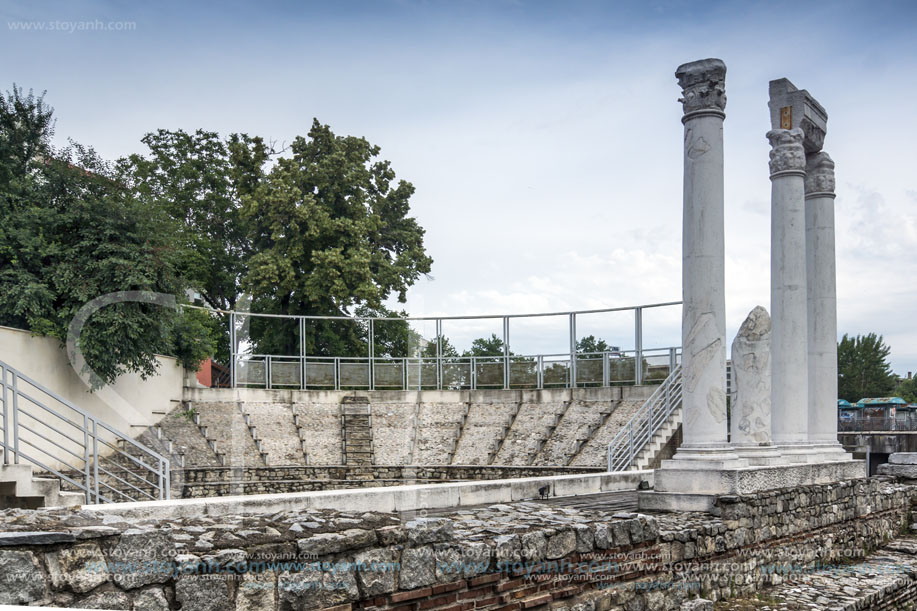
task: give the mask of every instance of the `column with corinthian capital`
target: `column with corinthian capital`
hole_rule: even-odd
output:
[[[808,408],[808,438],[826,459],[848,460],[852,458],[837,441],[837,314],[834,199],[835,195],[835,164],[826,152],[807,154],[805,185],[808,351]]]

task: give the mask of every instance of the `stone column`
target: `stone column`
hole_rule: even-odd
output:
[[[805,187],[807,286],[809,407],[808,420],[809,439],[819,450],[839,454],[838,458],[848,458],[837,438],[837,314],[834,201],[835,197],[835,164],[826,152],[819,152],[807,155]]]
[[[772,376],[771,405],[773,443],[783,448],[805,444],[808,440],[808,367],[805,214],[805,152],[803,146],[804,135],[801,129],[773,129],[766,134],[772,146],[769,163],[772,186],[771,247],[771,300],[772,322],[771,357]]]
[[[684,158],[683,231],[683,362],[683,443],[674,458],[703,458],[734,458],[734,454],[727,448],[726,387],[725,372],[726,350],[725,325],[724,218],[724,174],[723,123],[725,116],[725,65],[720,59],[706,59],[684,64],[677,69],[676,76],[683,90]]]

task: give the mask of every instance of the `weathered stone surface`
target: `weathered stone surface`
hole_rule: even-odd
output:
[[[732,345],[732,369],[736,395],[732,410],[731,430],[733,444],[762,444],[771,442],[771,382],[770,349],[771,321],[767,312],[762,306],[757,306],[750,313],[741,326]]]
[[[236,593],[236,611],[247,611],[251,609],[275,609],[277,605],[277,573],[273,571],[259,571],[257,572],[249,572],[243,575]]]
[[[45,545],[70,542],[74,541],[75,537],[70,532],[23,532],[8,532],[0,533],[0,546],[37,545]]]
[[[48,585],[41,570],[37,559],[33,553],[24,551],[0,550],[0,604],[28,604],[44,600],[48,595]]]
[[[449,582],[462,577],[462,566],[461,553],[458,547],[454,545],[444,544],[434,544],[435,568],[435,574],[438,582]]]
[[[461,557],[463,569],[463,577],[467,578],[482,574],[487,572],[489,568],[491,559],[491,550],[489,546],[482,542],[473,542],[461,545]]]
[[[540,532],[530,532],[521,536],[521,549],[523,559],[530,562],[544,559],[547,549],[547,541],[544,535]]]
[[[494,547],[494,556],[497,563],[511,563],[519,561],[522,557],[521,550],[521,542],[518,535],[499,535],[494,538],[495,549]]]
[[[592,550],[595,544],[595,530],[590,524],[574,524],[574,530],[576,538],[576,551],[581,553],[593,551]]]
[[[423,547],[404,550],[401,556],[401,568],[399,578],[399,588],[405,590],[412,589],[431,584],[435,582],[434,552],[432,547],[427,546]]]
[[[131,598],[126,593],[117,591],[107,591],[103,592],[97,592],[90,595],[74,604],[74,608],[87,609],[100,609],[124,611],[131,609]]]
[[[169,604],[168,599],[164,592],[161,588],[152,588],[143,590],[136,594],[134,598],[132,611],[169,611]],[[259,607],[250,607],[254,609]]]
[[[45,558],[52,586],[57,589],[68,587],[78,593],[85,593],[100,585],[109,579],[105,559],[97,543],[86,543],[45,554]]]
[[[888,461],[889,464],[908,465],[917,465],[917,452],[899,452],[890,454]]]
[[[413,545],[417,546],[429,543],[433,543],[442,542],[450,539],[453,531],[453,525],[451,520],[440,518],[417,518],[406,523],[405,528],[408,540]]]
[[[339,533],[325,533],[317,534],[305,539],[299,539],[297,543],[300,553],[308,557],[318,557],[350,550],[367,547],[375,543],[376,539],[375,531],[360,529],[350,529]]]
[[[371,550],[357,554],[354,558],[354,562],[357,566],[356,578],[362,596],[368,598],[377,596],[395,591],[396,587],[396,564],[398,560],[398,551],[391,548]]]
[[[698,599],[693,599],[683,602],[681,606],[681,611],[714,611],[714,603],[709,600],[697,598]]]
[[[117,585],[125,589],[132,589],[151,584],[164,583],[169,580],[171,573],[170,565],[177,552],[174,544],[165,532],[151,530],[131,529],[122,533],[119,542],[109,551],[109,557],[120,569],[113,572],[112,578]]]
[[[563,530],[547,539],[546,550],[545,554],[547,559],[556,559],[561,558],[573,552],[576,548],[577,541],[574,531],[570,530]]]
[[[230,607],[230,594],[227,582],[223,579],[208,575],[183,575],[177,581],[175,588],[176,601],[180,603],[182,609],[193,609],[197,611],[224,611]]]

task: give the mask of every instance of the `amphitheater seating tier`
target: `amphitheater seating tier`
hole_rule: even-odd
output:
[[[255,427],[256,436],[261,442],[261,450],[265,455],[267,466],[278,466],[305,465],[305,458],[297,429],[294,423],[293,412],[290,405],[277,403],[245,403],[244,408],[245,412],[249,417],[249,423]]]
[[[515,403],[472,403],[451,464],[462,465],[468,465],[489,464],[490,455],[497,450],[497,446],[501,439],[505,428],[509,427],[513,414],[519,405]]]
[[[625,400],[619,404],[605,421],[592,435],[574,456],[569,464],[573,466],[582,466],[586,465],[593,466],[607,463],[607,447],[619,430],[621,430],[643,404],[645,400]]]
[[[217,451],[225,456],[225,465],[230,466],[255,465],[265,465],[264,461],[255,443],[239,405],[235,402],[204,402],[193,404],[198,413],[200,425],[206,428],[208,438],[216,440]]]
[[[373,447],[375,463],[381,465],[400,465],[411,464],[411,450],[415,435],[415,424],[414,419],[417,403],[377,403],[372,406],[373,438]]]
[[[451,457],[461,431],[462,422],[468,404],[460,402],[449,403],[421,404],[418,413],[417,431],[414,451],[413,464],[428,465],[450,464]]]
[[[217,455],[210,446],[198,427],[187,413],[184,407],[180,406],[174,409],[157,424],[162,430],[162,436],[173,442],[173,452],[183,455],[185,465],[192,466],[217,466],[221,464]]]
[[[336,403],[294,403],[292,407],[293,413],[299,416],[301,431],[309,464],[318,465],[342,465],[342,442],[340,412],[340,405]]]
[[[591,433],[600,425],[605,415],[615,410],[619,402],[615,401],[575,401],[570,404],[556,428],[541,450],[535,457],[533,464],[538,465],[566,465],[574,455],[581,442],[589,437]],[[604,458],[601,463],[596,463],[595,467],[604,463]]]
[[[563,401],[552,403],[524,403],[520,405],[519,410],[507,435],[493,461],[494,465],[529,465],[548,436],[555,422],[564,412],[567,406]]]

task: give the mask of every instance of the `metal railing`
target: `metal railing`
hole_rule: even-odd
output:
[[[235,360],[236,387],[319,389],[413,390],[433,389],[558,388],[662,383],[677,362],[678,348],[645,350],[641,356],[642,366],[637,368],[634,352],[579,353],[572,359],[566,354],[530,355],[513,355],[508,358],[487,356],[395,358],[385,357],[367,358],[349,357],[294,357],[275,355],[253,355],[237,356]]]
[[[84,492],[87,504],[126,501],[170,499],[170,464],[169,460],[102,421],[0,360],[0,400],[2,404],[2,448],[4,465],[28,463],[60,479],[63,488]]]
[[[637,456],[669,418],[672,413],[682,405],[682,371],[679,363],[665,380],[619,432],[608,445],[608,471],[624,471],[631,468]]]
[[[658,383],[668,376],[677,361],[678,346],[644,347],[643,320],[645,310],[682,305],[679,301],[621,308],[536,314],[390,318],[383,317],[297,316],[210,310],[229,315],[230,343],[230,370],[232,386],[253,386],[267,388],[334,389],[406,389],[548,388]],[[443,321],[472,321],[485,319],[502,320],[502,356],[450,356],[443,354]],[[578,351],[577,317],[615,312],[633,312],[634,349],[612,348],[605,352],[586,353]],[[562,352],[517,355],[511,351],[510,330],[512,320],[562,316],[569,338]],[[361,356],[317,356],[308,354],[306,336],[309,323],[314,321],[347,321],[358,324],[366,338],[366,354]],[[383,321],[393,321],[407,324],[413,321],[434,322],[435,338],[421,342],[435,354],[398,357],[377,355],[375,326]],[[288,333],[298,338],[298,354],[250,354],[241,350],[240,323],[248,317],[283,319],[290,324]]]
[[[876,417],[844,418],[838,420],[838,432],[908,432],[917,431],[917,414],[914,415],[907,417]]]

